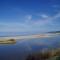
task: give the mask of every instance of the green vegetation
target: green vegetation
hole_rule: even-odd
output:
[[[60,31],[53,31],[51,32],[47,32],[50,33],[60,33]]]

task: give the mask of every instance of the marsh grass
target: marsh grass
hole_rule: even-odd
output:
[[[60,49],[56,49],[58,50],[49,51],[42,53],[43,52],[36,53],[32,53],[34,54],[28,55],[28,56],[26,60],[60,60]]]

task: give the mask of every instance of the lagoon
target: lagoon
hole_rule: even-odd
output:
[[[46,38],[34,38],[26,40],[27,39],[21,39],[21,42],[20,40],[16,40],[16,44],[0,44],[0,60],[26,60],[26,59],[28,55],[33,53],[36,52],[42,51],[43,49],[47,49],[54,48],[52,49],[56,48],[60,48],[60,35],[57,35],[57,36]]]

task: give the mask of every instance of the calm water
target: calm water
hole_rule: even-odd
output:
[[[42,49],[47,48],[51,48],[49,47],[53,48],[57,48],[60,47],[60,43],[59,45],[60,41],[60,36],[55,36],[57,37],[44,38],[34,39],[24,40],[19,41],[18,39],[16,44],[8,45],[0,45],[0,60],[26,60],[27,56],[32,53],[35,52],[37,52],[41,50]]]

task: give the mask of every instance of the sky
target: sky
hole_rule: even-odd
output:
[[[0,0],[0,34],[4,34],[7,33],[9,34],[20,33],[18,34],[22,33],[20,34],[29,33],[29,34],[36,33],[46,32],[53,31],[60,31],[60,0]]]

